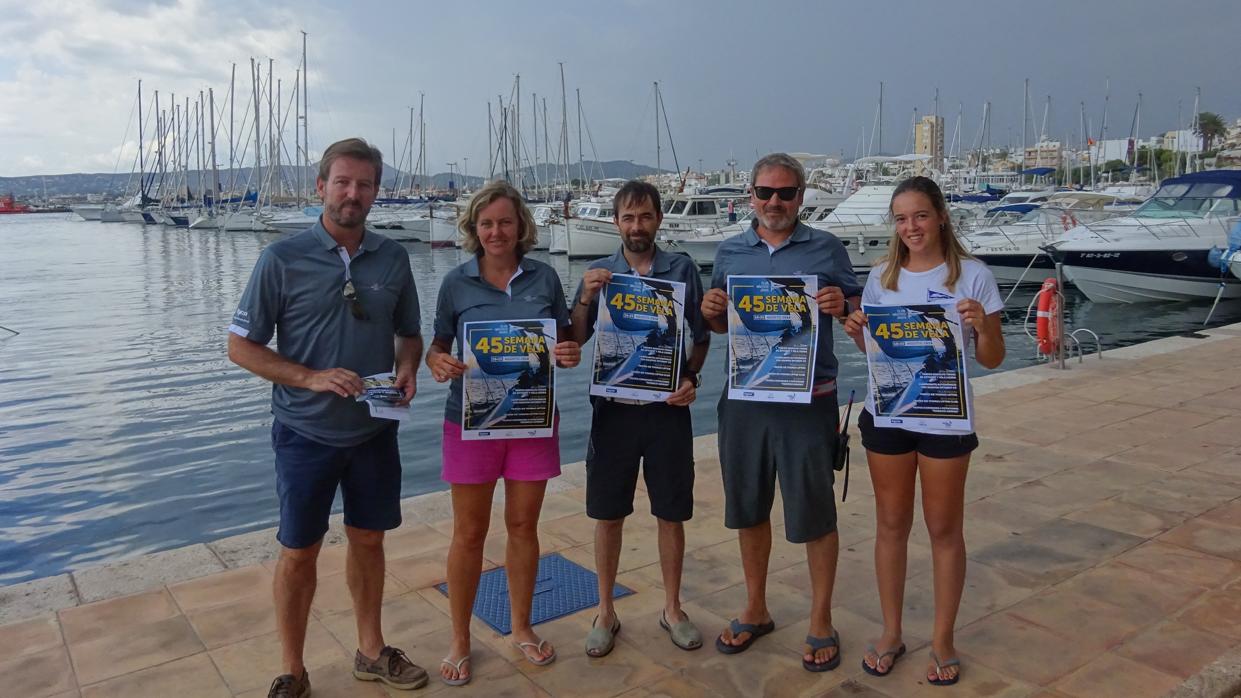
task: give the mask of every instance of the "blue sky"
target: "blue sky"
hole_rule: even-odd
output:
[[[1105,81],[1110,78],[1109,136],[1128,136],[1138,92],[1142,92],[1142,135],[1173,129],[1190,118],[1195,87],[1202,87],[1202,107],[1232,120],[1241,115],[1241,56],[1234,31],[1241,25],[1241,3],[1222,1],[1008,2],[773,2],[613,0],[609,2],[354,2],[159,2],[65,0],[50,6],[0,0],[0,160],[0,175],[127,170],[137,137],[128,121],[138,77],[147,89],[186,96],[212,85],[221,102],[232,61],[238,64],[239,90],[248,90],[249,57],[276,59],[276,74],[290,87],[300,54],[300,28],[309,32],[312,152],[339,138],[361,134],[389,152],[394,127],[402,147],[410,107],[425,93],[428,155],[433,172],[469,158],[470,174],[481,174],[487,159],[487,102],[511,95],[515,74],[522,74],[524,137],[529,143],[531,92],[549,100],[548,130],[558,138],[560,88],[557,61],[565,64],[574,159],[577,149],[574,90],[580,88],[585,115],[599,158],[655,163],[652,82],[660,81],[680,165],[719,167],[732,155],[746,167],[760,151],[780,150],[855,154],[862,133],[873,125],[879,81],[885,81],[884,151],[904,150],[914,108],[929,113],[936,86],[951,139],[959,104],[964,108],[962,135],[967,146],[975,140],[984,101],[992,101],[992,143],[1020,141],[1023,79],[1030,79],[1034,131],[1040,128],[1046,96],[1052,97],[1048,136],[1078,139],[1080,102],[1098,134]],[[665,142],[663,163],[670,167],[672,153]]]

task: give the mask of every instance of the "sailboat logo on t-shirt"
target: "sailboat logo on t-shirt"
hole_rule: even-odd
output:
[[[950,294],[944,293],[930,289],[927,289],[927,301],[949,300],[953,300],[954,297]]]

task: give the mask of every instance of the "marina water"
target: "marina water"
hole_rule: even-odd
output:
[[[72,220],[61,214],[0,216],[0,324],[21,333],[0,343],[0,586],[51,575],[124,556],[208,541],[276,525],[277,511],[270,437],[269,384],[228,362],[225,329],[258,255],[277,235],[205,231]],[[1093,305],[1070,290],[1067,301],[1069,326],[1095,329],[1108,349],[1199,328],[1211,304]],[[413,418],[400,428],[404,497],[440,489],[440,435],[447,384],[439,384],[420,371]],[[566,463],[584,460],[589,427],[587,391],[591,345],[585,347],[582,367],[557,373],[558,402],[562,412],[561,461]],[[440,278],[465,258],[461,251],[406,242],[420,294],[424,333],[430,332]],[[696,435],[715,431],[715,406],[723,386],[725,342],[715,336],[693,414]],[[1015,293],[1004,313],[1008,355],[1000,371],[1034,364],[1034,347],[1020,326],[1035,287]],[[865,359],[836,327],[842,402],[850,389],[865,391]],[[570,297],[589,261],[531,253],[555,266]],[[1241,305],[1225,302],[1217,310],[1211,324],[1241,321]],[[864,455],[857,447],[853,464],[864,468]],[[714,469],[703,468],[699,478],[718,478]],[[971,362],[973,375],[984,372]]]

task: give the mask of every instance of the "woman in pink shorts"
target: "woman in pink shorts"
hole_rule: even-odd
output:
[[[433,340],[426,361],[435,381],[452,381],[445,411],[442,478],[451,485],[454,527],[447,568],[453,635],[448,654],[441,663],[441,678],[450,685],[462,685],[470,680],[470,618],[481,573],[484,543],[489,526],[496,481],[504,479],[507,541],[505,566],[508,574],[513,640],[529,661],[542,665],[555,660],[554,648],[535,634],[529,621],[539,552],[537,526],[547,480],[560,474],[557,428],[550,437],[463,441],[462,436],[462,378],[465,368],[460,355],[465,322],[504,320],[555,319],[560,336],[569,336],[569,315],[560,278],[549,265],[524,257],[536,242],[537,228],[519,193],[505,182],[496,181],[476,193],[458,223],[464,249],[475,256],[446,275],[439,290]],[[555,344],[553,352],[558,367],[573,368],[581,359],[577,343],[565,341]]]

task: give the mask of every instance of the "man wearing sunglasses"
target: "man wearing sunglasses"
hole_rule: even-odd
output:
[[[364,391],[363,376],[393,371],[402,396],[398,404],[407,405],[415,393],[415,374],[422,355],[419,302],[406,249],[364,227],[384,172],[381,153],[362,139],[349,139],[330,145],[321,159],[317,185],[324,212],[315,226],[270,244],[261,254],[229,328],[229,359],[272,383],[272,435],[281,518],[277,535],[281,548],[273,585],[284,672],[270,685],[269,697],[296,698],[311,693],[303,656],[309,613],[316,586],[316,563],[338,486],[342,493],[347,541],[346,578],[352,595],[358,635],[353,674],[358,679],[383,682],[397,688],[417,688],[427,683],[427,673],[382,639],[380,615],[385,570],[383,546],[384,532],[399,527],[401,474],[396,422],[371,417],[366,404],[355,400]],[[276,336],[275,350],[266,345]]]
[[[806,226],[797,217],[806,185],[803,165],[784,152],[762,157],[753,167],[751,204],[755,214],[749,228],[719,244],[711,284],[702,301],[702,315],[714,333],[727,333],[727,279],[733,275],[817,275],[819,330],[814,371],[814,395],[810,404],[785,404],[730,400],[725,389],[718,404],[718,448],[725,490],[725,525],[738,530],[747,591],[747,606],[716,640],[717,651],[731,655],[746,650],[754,640],[775,630],[764,596],[773,533],[770,518],[777,478],[783,500],[785,536],[792,543],[805,543],[812,591],[811,616],[802,658],[803,668],[813,672],[832,670],[840,664],[839,637],[832,624],[831,604],[839,547],[833,491],[833,464],[838,417],[835,381],[838,363],[833,351],[832,318],[844,318],[860,301],[862,286],[858,283],[843,244],[832,234]]]

